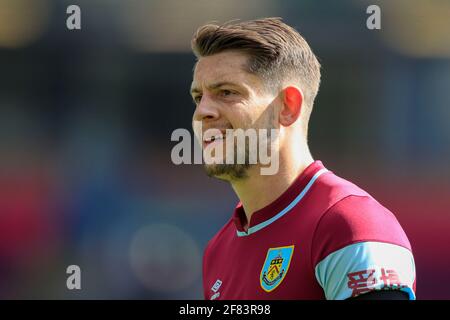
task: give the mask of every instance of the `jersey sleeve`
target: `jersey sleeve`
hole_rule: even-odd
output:
[[[410,244],[405,233],[394,215],[375,200],[369,196],[355,196],[351,195],[341,200],[334,205],[322,216],[314,235],[311,255],[316,279],[324,291],[326,298],[330,300],[341,300],[360,295],[375,290],[401,290],[408,293],[410,299],[415,299],[415,266]]]

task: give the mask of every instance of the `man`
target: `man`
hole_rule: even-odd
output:
[[[305,40],[295,30],[275,17],[250,21],[229,23],[224,25],[206,25],[198,29],[192,40],[192,48],[198,60],[195,67],[191,92],[196,108],[193,116],[194,130],[204,149],[223,148],[230,152],[229,142],[235,142],[234,129],[277,129],[277,134],[271,136],[271,154],[277,153],[279,164],[276,174],[261,174],[261,163],[250,163],[247,149],[244,163],[211,162],[205,166],[208,175],[228,181],[240,199],[232,218],[209,243],[205,251],[203,265],[204,296],[208,299],[415,299],[415,268],[410,243],[394,215],[361,189],[327,170],[320,161],[313,161],[307,142],[308,122],[320,81],[320,65]],[[210,135],[202,133],[213,129],[220,134]],[[197,130],[200,122],[203,131]]]

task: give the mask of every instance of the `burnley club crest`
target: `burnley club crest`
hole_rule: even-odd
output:
[[[281,247],[275,248],[270,248],[267,253],[261,273],[260,278],[261,287],[267,292],[273,291],[283,280],[289,268],[290,263],[294,248],[293,244],[292,246]]]

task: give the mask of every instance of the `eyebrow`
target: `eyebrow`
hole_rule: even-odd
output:
[[[211,90],[217,89],[223,86],[228,85],[234,86],[238,86],[237,84],[232,82],[226,81],[224,81],[220,82],[214,83],[206,87]],[[200,93],[201,91],[200,89],[196,87],[192,87],[190,91],[192,95],[193,94],[196,93]]]

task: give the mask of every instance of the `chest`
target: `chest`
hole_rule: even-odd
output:
[[[221,299],[322,299],[322,291],[315,278],[314,272],[311,266],[309,246],[300,239],[292,241],[293,237],[281,237],[266,239],[258,237],[235,238],[228,243],[216,248],[206,261],[204,273],[205,291],[209,298]]]

